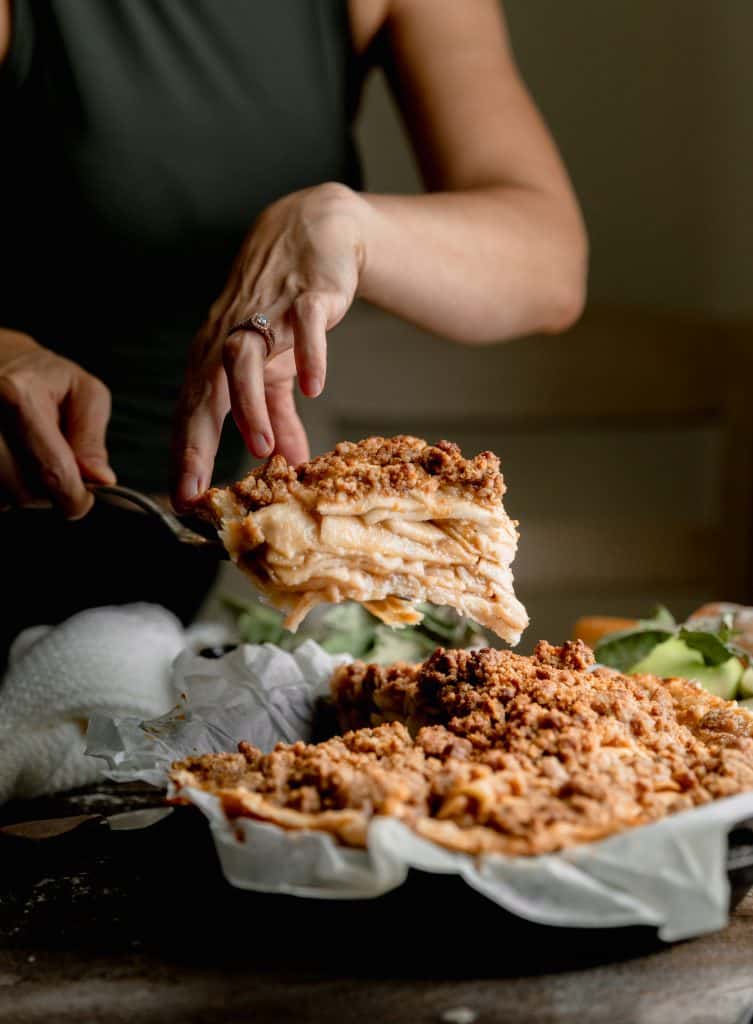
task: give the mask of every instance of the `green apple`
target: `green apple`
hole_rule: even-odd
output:
[[[714,666],[705,665],[701,653],[687,646],[685,642],[677,637],[671,637],[658,645],[645,657],[630,669],[630,673],[649,673],[664,677],[678,677],[696,681],[708,691],[725,699],[735,699],[743,674],[743,666],[738,658],[732,657],[721,664]]]
[[[745,669],[740,680],[740,693],[743,698],[753,698],[753,666],[750,666]]]

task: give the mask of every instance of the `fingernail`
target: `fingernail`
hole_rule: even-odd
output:
[[[83,508],[79,507],[74,510],[69,510],[65,512],[65,518],[70,522],[75,522],[84,518],[91,509],[94,503],[94,499],[91,495],[87,495],[87,500]]]
[[[254,452],[260,456],[267,456],[272,450],[273,445],[267,436],[261,433],[256,433],[252,435],[252,443]]]
[[[190,501],[198,495],[200,490],[199,480],[194,476],[187,476],[183,477],[179,490],[183,501]]]
[[[313,376],[308,379],[308,387],[307,392],[310,397],[316,397],[320,395],[323,389],[323,382],[321,378],[317,376]]]
[[[112,484],[116,483],[116,476],[109,464],[102,462],[95,462],[89,465],[91,470],[100,481],[107,484]]]

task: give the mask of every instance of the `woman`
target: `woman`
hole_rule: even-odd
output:
[[[157,493],[166,490],[170,423],[177,404],[172,453],[173,503],[184,511],[213,478],[233,476],[244,446],[258,458],[279,450],[295,463],[307,457],[307,439],[293,402],[294,378],[305,396],[316,397],[326,385],[326,337],[358,296],[459,343],[486,343],[536,331],[562,331],[580,315],[585,287],[586,243],[578,208],[555,147],[518,76],[496,0],[275,0],[275,4],[235,0],[0,0],[0,112],[4,141],[0,175],[5,272],[0,292],[0,500],[17,507],[47,497],[72,521],[86,515],[93,501],[84,484],[119,480]],[[386,68],[430,191],[418,197],[361,193],[351,127],[363,74],[377,60]],[[226,414],[236,423],[220,438]]]

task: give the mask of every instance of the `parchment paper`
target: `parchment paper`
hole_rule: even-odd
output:
[[[432,872],[459,874],[472,888],[521,918],[549,925],[579,927],[657,926],[661,939],[674,941],[722,928],[727,922],[729,889],[726,871],[727,834],[737,823],[753,815],[753,792],[736,796],[558,854],[517,859],[494,855],[475,858],[443,849],[419,837],[396,819],[378,818],[371,821],[366,851],[339,846],[329,834],[288,831],[246,818],[228,822],[217,799],[196,789],[182,792],[207,816],[226,879],[239,888],[309,897],[347,899],[376,897],[402,884],[410,867]],[[242,738],[268,751],[277,742],[309,738],[315,698],[326,693],[333,667],[347,658],[333,658],[310,640],[291,655],[270,645],[241,647],[215,662],[185,652],[176,659],[172,675],[177,707],[168,714],[151,722],[99,716],[90,723],[87,752],[107,762],[106,776],[121,781],[139,779],[164,786],[170,762],[193,754],[233,750]]]

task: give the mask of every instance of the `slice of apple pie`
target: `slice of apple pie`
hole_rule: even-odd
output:
[[[421,620],[416,602],[450,606],[515,645],[528,621],[524,607],[514,596],[511,566],[517,547],[516,524],[509,519],[502,504],[505,487],[497,456],[488,451],[466,460],[457,445],[443,440],[434,446],[408,435],[391,438],[372,437],[357,443],[342,442],[331,452],[294,468],[279,454],[229,488],[213,488],[200,498],[197,508],[215,524],[231,557],[272,605],[288,613],[284,625],[294,631],[311,608],[321,602],[357,601],[389,625],[407,625]]]

